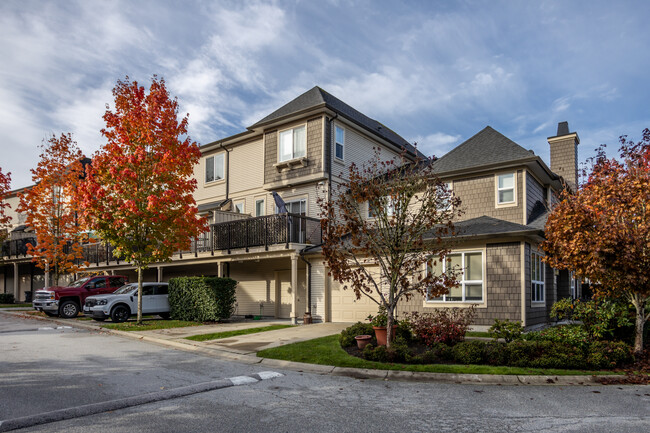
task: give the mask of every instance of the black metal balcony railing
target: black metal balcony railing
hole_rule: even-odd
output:
[[[36,246],[36,237],[22,237],[24,238],[7,240],[2,243],[2,256],[12,258],[10,257],[15,257],[26,256],[28,248],[27,245],[29,243]]]
[[[267,216],[257,217],[211,224],[208,232],[192,240],[190,250],[179,252],[180,256],[190,253],[194,254],[227,250],[229,254],[232,249],[248,249],[252,247],[263,247],[267,248],[271,245],[285,244],[287,249],[290,243],[309,244],[319,244],[323,241],[320,220],[296,214],[277,214]],[[113,247],[99,242],[83,245],[83,258],[80,262],[86,261],[92,264],[109,263],[113,261],[120,261],[113,255]],[[16,257],[27,254],[26,242],[36,243],[36,238],[29,238],[3,242],[2,251],[3,256]]]

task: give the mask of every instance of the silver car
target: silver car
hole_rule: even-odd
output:
[[[83,309],[85,315],[99,321],[103,321],[110,317],[112,321],[118,323],[126,321],[132,315],[137,314],[138,283],[131,283],[123,286],[111,294],[89,296],[86,300]],[[168,283],[161,283],[143,282],[142,303],[142,313],[158,315],[165,319],[169,318]]]

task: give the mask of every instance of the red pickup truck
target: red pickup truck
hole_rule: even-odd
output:
[[[117,289],[128,282],[128,277],[119,275],[112,276],[98,276],[81,278],[64,287],[59,286],[51,287],[36,291],[32,304],[34,308],[39,311],[43,311],[47,316],[59,316],[62,318],[72,318],[77,316],[85,302],[85,300],[88,296],[112,293]]]

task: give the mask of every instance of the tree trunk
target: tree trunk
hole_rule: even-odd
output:
[[[634,353],[637,358],[642,354],[643,350],[643,335],[645,320],[645,306],[647,298],[641,296],[637,294],[633,294],[631,298],[633,304],[636,310],[635,332],[635,336]]]
[[[142,268],[138,266],[138,297],[137,318],[137,324],[140,325],[142,324]]]
[[[392,309],[387,309],[387,317],[386,338],[386,348],[390,348],[391,346],[392,341],[393,337],[393,326],[394,320],[393,313]]]

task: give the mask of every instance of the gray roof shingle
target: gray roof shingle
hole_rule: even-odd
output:
[[[398,134],[379,122],[370,118],[319,87],[315,87],[304,93],[276,110],[253,125],[248,128],[253,129],[259,126],[308,109],[320,106],[324,106],[393,144],[400,148],[405,148],[411,153],[424,157],[424,155],[415,149],[411,144]]]
[[[456,233],[455,237],[465,238],[466,237],[501,235],[529,235],[542,234],[543,228],[531,225],[524,225],[511,222],[486,216],[479,217],[454,223]],[[426,239],[432,236],[425,236]],[[449,235],[445,237],[454,237]]]
[[[434,170],[438,173],[443,173],[515,161],[534,158],[535,156],[533,152],[527,150],[489,126],[488,126],[434,162]]]

